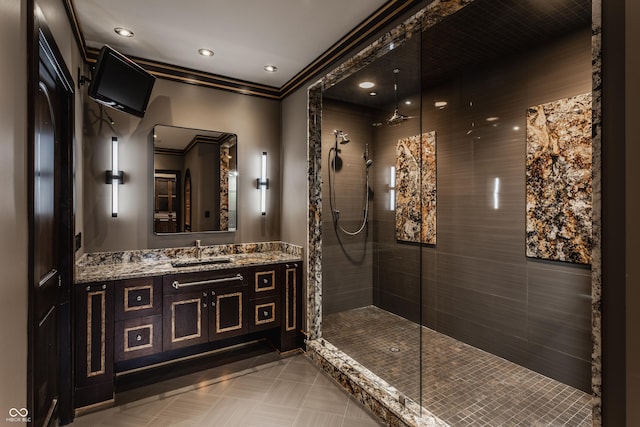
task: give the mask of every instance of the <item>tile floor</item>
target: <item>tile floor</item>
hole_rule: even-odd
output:
[[[424,365],[422,395],[423,407],[452,426],[591,426],[591,396],[583,392],[513,363],[416,324],[396,315],[373,306],[328,315],[323,318],[323,338],[357,361],[416,402],[420,402],[420,334],[422,328],[422,361]]]
[[[331,378],[321,371],[303,353],[282,358],[275,352],[240,347],[234,350],[235,354],[248,353],[252,357],[242,358],[228,358],[225,363],[206,369],[166,379],[147,385],[136,384],[136,379],[127,385],[116,387],[126,389],[116,393],[114,407],[78,416],[70,427],[125,426],[243,426],[297,426],[360,427],[384,425],[374,415],[355,400]]]

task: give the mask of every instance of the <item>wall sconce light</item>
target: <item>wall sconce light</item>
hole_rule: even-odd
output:
[[[389,187],[390,199],[389,206],[391,211],[395,211],[395,200],[396,178],[396,170],[395,166],[391,166],[390,169],[390,182]]]
[[[106,171],[106,183],[112,185],[112,217],[117,217],[118,211],[118,190],[119,184],[124,184],[124,172],[119,170],[118,161],[118,141],[117,137],[112,137],[112,169]]]
[[[259,178],[257,178],[257,189],[259,189],[261,193],[260,198],[261,196],[261,211],[262,215],[266,215],[266,191],[269,187],[269,180],[266,176],[267,157],[267,153],[263,151],[261,161],[261,173]]]

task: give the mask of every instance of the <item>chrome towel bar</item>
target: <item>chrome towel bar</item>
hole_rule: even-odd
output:
[[[172,284],[173,288],[177,289],[194,286],[207,285],[212,284],[229,282],[238,281],[244,281],[244,277],[240,274],[236,274],[235,276],[201,281],[185,283],[179,283],[176,279]]]

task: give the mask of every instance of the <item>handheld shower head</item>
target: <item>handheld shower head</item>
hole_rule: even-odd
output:
[[[369,158],[369,144],[365,144],[365,149],[363,157],[365,161],[366,170],[367,169],[373,164],[373,160]]]

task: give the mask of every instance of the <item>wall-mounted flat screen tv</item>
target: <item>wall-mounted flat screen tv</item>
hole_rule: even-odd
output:
[[[100,51],[89,87],[89,96],[96,101],[105,105],[139,117],[144,116],[153,86],[156,78],[131,60],[109,46],[105,45]]]

